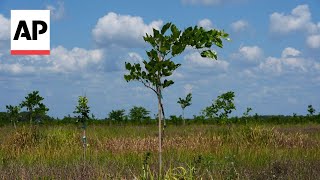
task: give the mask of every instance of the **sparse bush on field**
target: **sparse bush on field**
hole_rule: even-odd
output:
[[[171,115],[169,118],[169,122],[170,122],[175,125],[182,125],[180,124],[184,123],[184,119],[180,116],[178,117],[174,115]]]
[[[307,110],[309,114],[307,115],[312,116],[313,116],[316,111],[313,107],[312,105],[308,105],[308,110]]]
[[[16,129],[16,124],[18,120],[19,116],[20,108],[21,107],[17,106],[8,105],[6,106],[8,117],[12,123],[15,129]]]
[[[211,105],[207,107],[202,111],[202,115],[209,119],[213,120],[214,119],[218,119],[221,123],[225,124],[228,119],[229,113],[230,115],[232,111],[236,109],[234,103],[234,96],[235,98],[234,92],[230,91],[222,94],[219,96],[217,98]]]
[[[112,110],[108,115],[108,119],[110,122],[123,125],[125,122],[126,124],[127,118],[127,116],[125,114],[125,110],[123,109],[119,109],[121,110]]]
[[[39,95],[39,91],[33,91],[33,92],[28,94],[25,98],[25,99],[20,105],[21,108],[26,108],[29,113],[29,120],[31,125],[33,122],[33,118],[38,116],[39,115],[45,115],[48,110],[49,112],[49,108],[48,108],[41,102],[45,99]],[[39,121],[38,118],[37,120]]]
[[[132,120],[132,123],[136,124],[140,124],[140,125],[144,123],[145,124],[150,124],[151,118],[149,115],[150,113],[150,111],[149,111],[143,107],[139,107],[135,106],[134,107],[130,109],[129,114],[129,118],[131,122]]]

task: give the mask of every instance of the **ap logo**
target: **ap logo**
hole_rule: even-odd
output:
[[[50,10],[11,10],[11,55],[50,55]]]

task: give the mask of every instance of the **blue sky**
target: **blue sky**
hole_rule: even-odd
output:
[[[237,111],[233,115],[241,115],[247,107],[253,107],[253,113],[264,114],[306,114],[307,105],[311,104],[320,111],[320,52],[320,1],[312,1],[284,0],[280,2],[275,0],[264,1],[242,0],[223,0],[127,1],[110,1],[104,0],[78,1],[74,0],[62,1],[31,1],[1,0],[0,8],[0,111],[4,111],[7,104],[19,104],[30,91],[39,90],[50,110],[48,114],[58,118],[73,112],[77,101],[77,97],[84,94],[89,97],[89,103],[95,116],[103,118],[113,109],[129,109],[133,106],[143,106],[150,110],[152,115],[156,113],[157,103],[154,93],[139,83],[126,83],[122,76],[126,73],[123,62],[139,62],[146,57],[144,51],[150,48],[141,37],[146,33],[150,33],[152,28],[160,28],[165,22],[172,22],[182,29],[191,26],[198,25],[208,29],[212,28],[223,29],[230,34],[231,42],[224,42],[224,49],[216,49],[220,60],[216,61],[201,58],[197,51],[190,49],[173,60],[183,64],[172,77],[175,81],[174,85],[164,91],[164,101],[166,113],[179,115],[181,111],[180,106],[176,103],[179,97],[184,96],[189,92],[193,93],[193,104],[186,109],[186,116],[198,115],[203,108],[211,104],[212,100],[223,92],[235,91]],[[10,56],[10,13],[11,9],[51,9],[51,56]]]

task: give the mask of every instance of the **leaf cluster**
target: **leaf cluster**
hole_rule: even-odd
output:
[[[7,112],[12,122],[18,121],[17,120],[19,116],[20,108],[21,110],[20,106],[18,106],[6,105]]]
[[[316,111],[313,107],[312,105],[308,105],[308,110],[307,111],[309,112],[309,116],[315,115],[314,114]]]
[[[28,94],[25,98],[25,99],[20,105],[21,109],[22,108],[26,107],[27,109],[31,114],[31,116],[34,116],[35,114],[40,115],[38,114],[45,115],[48,110],[49,112],[49,108],[48,108],[41,102],[45,99],[39,95],[39,91],[33,91],[33,92]]]
[[[134,63],[126,62],[125,67],[130,73],[123,76],[127,82],[134,80],[141,82],[147,87],[153,90],[159,97],[158,87],[165,88],[171,86],[175,82],[166,78],[172,75],[174,71],[181,65],[177,63],[175,63],[170,59],[180,54],[189,46],[201,50],[201,56],[208,58],[217,59],[217,54],[214,50],[210,50],[211,46],[215,45],[221,48],[223,47],[222,39],[228,40],[228,34],[223,31],[213,29],[209,30],[197,26],[193,27],[189,27],[183,31],[179,30],[173,23],[167,23],[159,30],[153,29],[153,34],[151,35],[147,34],[143,37],[145,41],[151,45],[151,50],[147,51],[148,61],[144,60],[143,63],[143,69],[139,63]]]
[[[150,118],[149,113],[151,112],[149,111],[145,108],[144,107],[140,107],[134,106],[134,107],[130,109],[129,116],[130,120],[131,120],[135,122],[139,122],[137,121],[142,122],[144,120],[146,120]]]
[[[235,98],[234,92],[230,91],[225,93],[224,93],[217,97],[217,99],[213,102],[211,106],[206,107],[203,111],[203,114],[207,117],[211,118],[216,117],[220,117],[218,118],[223,119],[228,118],[228,116],[232,111],[236,109],[234,103],[234,96]]]
[[[110,120],[116,121],[120,122],[125,120],[126,119],[125,110],[123,109],[119,110],[112,110],[111,113],[110,111],[108,115]]]
[[[79,121],[83,123],[87,120],[89,119],[90,107],[88,105],[88,98],[85,96],[79,96],[78,99],[78,105],[76,107],[74,112],[72,113],[78,114],[78,121]]]
[[[188,93],[185,99],[179,98],[180,99],[176,102],[180,104],[182,109],[184,109],[189,106],[191,105],[192,95],[191,93]]]

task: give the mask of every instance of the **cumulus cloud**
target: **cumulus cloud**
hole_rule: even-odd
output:
[[[274,73],[278,75],[286,71],[287,72],[291,71],[292,72],[306,72],[309,70],[313,69],[316,64],[315,62],[304,58],[299,56],[302,53],[298,50],[290,47],[288,47],[283,50],[280,58],[272,57],[267,57],[265,61],[260,63],[259,68],[265,72],[267,72]]]
[[[309,6],[307,5],[299,5],[291,11],[291,14],[287,15],[283,14],[285,13],[280,13],[276,12],[270,15],[270,29],[272,32],[281,33],[286,33],[298,30],[303,30],[314,31],[314,25],[311,21],[311,14],[309,10]]]
[[[260,63],[259,68],[264,71],[267,72],[279,74],[282,72],[282,67],[280,59],[279,59],[272,57],[268,57],[265,62]]]
[[[312,21],[312,18],[310,10],[308,5],[299,5],[291,11],[291,14],[285,15],[284,13],[280,13],[276,12],[270,15],[270,29],[272,33],[286,34],[292,32],[300,31],[302,32],[306,32],[305,34],[307,35],[306,39],[306,43],[309,48],[314,48],[312,49],[320,48],[320,22],[316,23]]]
[[[213,28],[213,22],[212,24],[211,20],[207,19],[203,19],[198,22],[198,26],[203,27],[203,28],[208,30]]]
[[[51,49],[51,56],[32,56],[14,57],[10,57],[13,58],[6,61],[1,62],[0,67],[0,72],[7,72],[13,74],[20,74],[41,73],[41,72],[48,73],[58,73],[77,72],[81,71],[82,72],[87,69],[93,66],[96,71],[98,65],[101,63],[104,57],[104,52],[99,49],[92,50],[88,50],[80,48],[74,48],[69,50],[61,46]],[[11,63],[15,61],[17,63]]]
[[[9,40],[10,38],[10,20],[5,17],[1,14],[0,15],[0,41],[3,40]]]
[[[285,58],[291,56],[297,56],[301,54],[301,52],[300,51],[296,49],[291,47],[289,47],[285,48],[282,52],[282,58]]]
[[[73,71],[75,71],[83,69],[91,65],[97,64],[103,60],[104,56],[104,55],[103,51],[99,49],[91,50],[87,50],[82,48],[78,48],[76,47],[71,50],[67,50],[67,49],[61,46],[59,46],[51,50],[51,55],[47,57],[48,63],[49,61],[51,65],[49,68],[50,70],[58,72]]]
[[[57,4],[57,6],[52,5],[48,5],[47,4],[46,9],[50,10],[51,16],[54,20],[57,20],[62,19],[65,13],[64,2],[60,1],[58,1]]]
[[[209,58],[205,58],[201,57],[201,55],[197,52],[192,52],[194,53],[190,53],[185,56],[184,59],[187,63],[189,67],[193,67],[208,68],[215,68],[226,71],[228,69],[229,63],[225,61],[221,60],[214,60]]]
[[[112,46],[128,48],[137,47],[143,47],[145,44],[143,40],[143,36],[147,33],[151,35],[153,27],[154,28],[159,30],[163,23],[161,20],[153,21],[149,24],[145,24],[142,18],[138,16],[122,15],[111,12],[106,15],[100,18],[92,31],[93,37],[96,43],[101,46]]]
[[[246,59],[252,61],[254,61],[261,58],[263,55],[263,50],[257,46],[242,46],[244,47],[240,47],[239,52],[240,55]]]
[[[308,36],[306,42],[308,46],[309,47],[314,49],[319,48],[320,48],[320,34],[316,35],[312,35]]]
[[[36,72],[36,71],[35,67],[31,66],[26,66],[22,64],[16,63],[12,64],[0,64],[0,72],[4,72],[12,74],[25,74],[32,73]]]
[[[311,20],[311,14],[308,5],[298,5],[297,7],[293,9],[289,15],[285,15],[284,13],[280,13],[276,12],[270,15],[270,29],[272,32],[279,33],[287,33],[300,30],[305,30],[309,33],[315,33],[319,31],[319,27],[314,23]]]
[[[238,32],[243,31],[247,28],[248,28],[249,24],[247,21],[243,20],[239,20],[234,22],[231,24],[231,27],[234,32]]]

